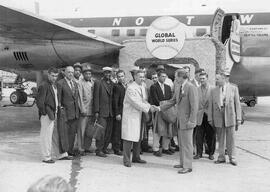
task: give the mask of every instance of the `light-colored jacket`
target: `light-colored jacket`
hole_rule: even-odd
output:
[[[79,99],[79,106],[81,113],[85,113],[88,117],[89,116],[93,115],[93,98],[94,82],[92,80],[88,82],[83,79],[81,79],[78,81]]]
[[[182,89],[183,89],[183,91],[180,95],[180,86],[176,86],[176,89],[172,99],[168,101],[164,104],[160,106],[161,111],[164,111],[168,109],[176,104],[177,108],[177,117],[179,124],[180,129],[192,129],[196,126],[196,122],[198,109],[198,96],[197,89],[192,83],[188,82],[187,82]]]
[[[132,82],[134,83],[129,84],[127,88],[124,100],[123,108],[122,125],[122,139],[130,141],[137,142],[140,140],[141,132],[141,124],[142,112],[148,112],[151,106],[146,100],[147,100],[147,95],[146,90],[143,86],[139,86],[136,82]]]
[[[214,87],[210,85],[207,85],[206,89],[206,93],[204,96],[203,94],[201,85],[199,88],[198,86],[198,96],[199,104],[197,118],[197,125],[201,125],[203,120],[204,113],[206,113],[208,116],[209,99],[211,91]]]
[[[225,119],[224,119],[225,127],[231,127],[236,125],[236,121],[241,121],[241,108],[239,94],[238,87],[230,83],[227,83],[227,88],[225,98],[225,108],[224,106],[225,114]],[[208,116],[208,121],[212,121],[214,126],[219,128],[223,128],[222,122],[223,122],[222,118],[224,118],[221,113],[220,94],[220,89],[218,86],[211,90],[209,101]]]

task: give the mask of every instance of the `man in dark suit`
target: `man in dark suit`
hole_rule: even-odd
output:
[[[164,120],[163,119],[160,112],[156,112],[155,116],[154,117],[154,123],[153,128],[154,126],[153,133],[153,154],[158,157],[162,156],[162,154],[160,150],[159,149],[159,141],[162,136],[162,144],[163,152],[166,154],[172,155],[172,153],[169,149],[170,138],[172,137],[172,125]],[[157,106],[160,106],[160,102],[163,101],[171,99],[172,95],[172,92],[170,86],[169,86],[164,83],[166,79],[167,75],[166,76],[165,70],[159,70],[158,73],[158,81],[150,87],[150,98],[151,96],[150,104]]]
[[[113,122],[112,100],[113,83],[114,84],[111,80],[111,73],[112,69],[109,67],[104,67],[103,70],[104,76],[101,80],[96,82],[94,85],[94,106],[95,118],[99,120],[98,121],[105,129],[105,133],[104,138],[96,142],[96,155],[102,157],[107,157],[107,155],[105,155],[110,153],[107,149],[108,146],[111,141],[112,128]]]
[[[56,81],[58,77],[58,70],[55,68],[50,68],[48,71],[48,80],[44,81],[38,88],[37,101],[37,106],[39,110],[39,114],[41,125],[40,137],[41,145],[41,151],[43,158],[43,163],[54,163],[52,155],[53,154],[57,156],[56,158],[61,159],[71,160],[72,158],[68,156],[67,152],[60,154],[59,151],[59,140],[57,128],[57,115],[58,101],[57,92]]]
[[[65,112],[67,121],[66,124],[68,131],[69,150],[68,151],[69,155],[70,155],[74,156],[75,154],[73,150],[76,133],[77,128],[78,124],[79,114],[79,105],[78,107],[79,99],[79,94],[77,84],[74,80],[74,70],[72,66],[68,66],[65,70],[65,77],[57,82],[59,101],[61,106],[64,107]]]
[[[126,86],[124,80],[125,82],[125,73],[123,70],[119,70],[116,74],[118,82],[118,83],[114,85],[113,90],[113,105],[114,119],[112,135],[112,147],[116,155],[122,155],[121,148],[121,124],[122,120],[123,102],[125,94]]]

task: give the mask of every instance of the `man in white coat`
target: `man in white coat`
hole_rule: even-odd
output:
[[[122,127],[123,151],[123,164],[127,167],[131,167],[131,163],[130,159],[132,144],[133,146],[133,150],[132,163],[146,163],[146,161],[140,159],[140,143],[142,136],[142,113],[144,112],[146,113],[150,111],[154,111],[154,108],[146,101],[147,97],[146,89],[143,84],[145,73],[143,70],[135,70],[134,73],[134,82],[130,83],[127,88],[124,100],[123,108]]]

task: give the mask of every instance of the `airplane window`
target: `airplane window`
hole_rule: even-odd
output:
[[[147,30],[148,29],[140,29],[140,33],[139,31],[140,36],[146,36]]]
[[[207,31],[206,28],[197,28],[196,31],[196,36],[200,37],[201,36],[205,35]]]
[[[90,33],[95,34],[95,30],[91,29],[87,31]]]
[[[115,36],[120,36],[120,30],[118,29],[113,29],[112,32],[112,34],[110,35]]]
[[[135,36],[135,29],[127,29],[127,36]]]

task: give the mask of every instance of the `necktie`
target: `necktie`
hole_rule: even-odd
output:
[[[73,95],[75,91],[73,82],[71,81],[70,82],[71,88]]]

